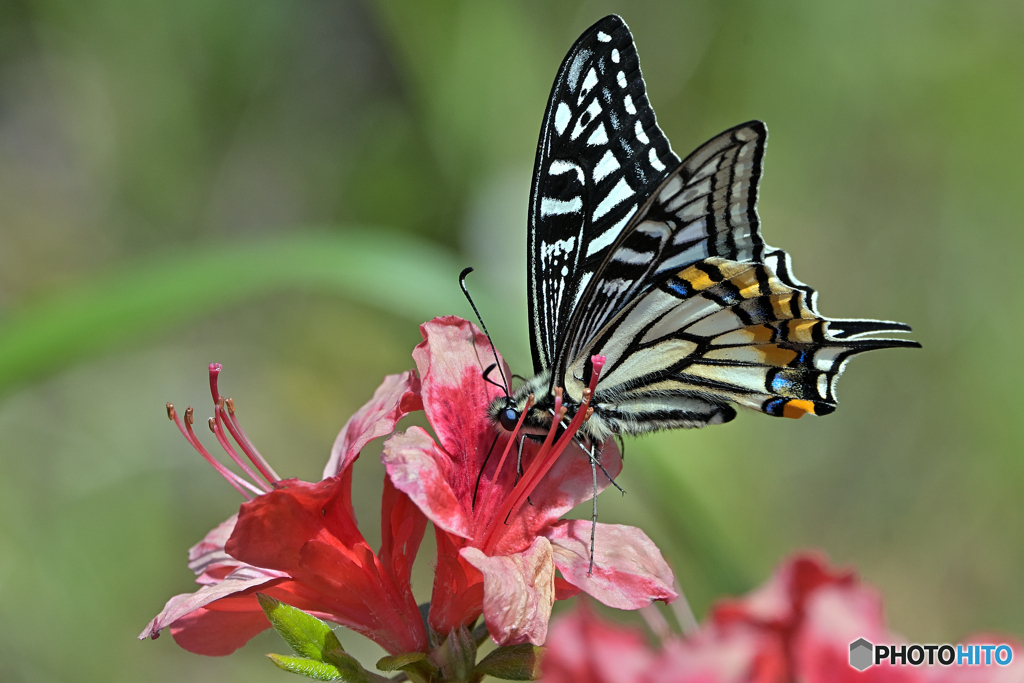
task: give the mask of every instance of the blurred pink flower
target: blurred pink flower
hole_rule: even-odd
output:
[[[764,585],[744,597],[723,601],[713,609],[706,623],[688,637],[668,637],[659,649],[650,646],[639,631],[599,619],[584,606],[554,623],[542,667],[544,683],[577,683],[582,680],[604,683],[799,683],[1007,683],[1024,681],[1024,664],[1015,657],[1010,666],[891,666],[885,661],[860,672],[849,665],[849,644],[861,637],[877,644],[900,644],[906,641],[884,626],[880,596],[871,588],[860,583],[852,572],[834,570],[816,555],[798,555],[785,562]],[[1011,643],[1016,655],[1022,652],[1018,643]],[[1007,642],[1005,638],[992,638],[985,642]]]
[[[523,476],[516,477],[515,445],[505,432],[497,436],[486,410],[504,391],[482,379],[485,360],[493,355],[487,339],[473,324],[456,317],[443,317],[420,326],[424,340],[413,352],[421,381],[420,393],[427,418],[438,440],[416,426],[386,441],[382,460],[395,487],[409,496],[435,525],[438,559],[429,619],[432,628],[441,633],[471,623],[483,612],[491,637],[500,644],[544,643],[553,602],[583,590],[607,605],[623,609],[634,609],[677,597],[671,572],[654,543],[638,528],[605,524],[597,525],[593,574],[589,574],[591,521],[565,520],[562,516],[594,495],[590,461],[571,438],[584,418],[585,405],[556,442],[553,431],[542,447],[527,438],[523,451]],[[607,444],[601,457],[605,469],[613,478],[621,469],[621,456],[613,443]],[[599,491],[609,483],[602,474]]]
[[[167,625],[179,646],[198,654],[227,655],[270,626],[256,598],[257,591],[364,634],[392,653],[427,650],[427,637],[410,585],[411,568],[427,522],[406,495],[396,490],[385,476],[382,504],[382,546],[375,555],[358,529],[351,501],[352,467],[363,445],[391,431],[404,413],[421,407],[415,389],[417,381],[412,372],[387,377],[372,399],[348,421],[335,443],[325,480],[318,483],[278,479],[249,441],[234,416],[233,402],[221,398],[216,387],[220,365],[209,368],[216,413],[210,424],[223,448],[254,481],[249,483],[217,463],[215,467],[250,500],[189,551],[189,563],[202,587],[196,593],[174,596],[139,636],[155,638]],[[189,440],[207,460],[216,463],[192,433],[192,412],[189,408],[183,425],[169,404],[168,411]],[[260,474],[256,475],[227,439],[229,434]]]

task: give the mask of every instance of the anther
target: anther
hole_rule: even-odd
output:
[[[229,414],[233,416],[235,413],[235,408],[234,403],[232,398],[226,398],[225,404],[227,407]]]
[[[166,409],[168,418],[173,421],[175,419],[176,415],[175,409],[172,403],[168,402],[166,405]]]
[[[592,416],[594,412],[594,408],[589,406],[588,406],[585,412],[584,418],[584,422],[588,421]]]
[[[188,406],[185,413],[185,423],[190,426],[194,424],[194,418],[193,416],[194,412],[192,407]]]
[[[208,418],[208,424],[210,431],[216,435],[217,434],[215,424],[215,420],[213,417],[209,417],[211,418]]]

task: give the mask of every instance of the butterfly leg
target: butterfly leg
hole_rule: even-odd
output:
[[[592,473],[593,490],[592,505],[592,521],[590,545],[590,552],[588,576],[592,575],[594,564],[594,552],[596,537],[596,527],[598,514],[597,499],[598,492],[597,473],[598,460],[591,453],[590,458]]]
[[[604,475],[615,488],[620,491],[621,494],[625,495],[625,491],[608,472],[601,462],[600,458],[602,451],[601,449],[595,448],[588,450],[582,441],[577,440],[581,448],[591,458],[592,468],[596,462],[596,467],[600,468]]]

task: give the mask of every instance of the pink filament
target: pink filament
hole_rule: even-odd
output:
[[[218,380],[222,366],[218,363],[212,363],[209,367],[209,376],[211,391],[215,406],[215,415],[222,434],[217,435],[222,446],[239,466],[254,480],[263,485],[259,478],[247,465],[242,462],[228,442],[226,437],[222,438],[225,427],[237,444],[260,473],[269,485],[281,479],[257,450],[242,430],[234,414],[233,405],[229,411],[224,408],[232,400],[222,398],[219,393]]]
[[[197,452],[220,474],[247,500],[253,500],[246,489],[260,496],[262,491],[227,468],[213,457],[201,444],[191,428],[191,423],[187,423],[187,428],[182,423],[172,405],[168,403],[168,415],[174,421],[181,432]]]
[[[183,425],[171,403],[167,404],[168,417],[174,421],[181,432],[197,452],[209,463],[247,500],[252,500],[252,494],[259,495],[272,490],[279,478],[262,457],[242,430],[235,417],[231,399],[225,399],[220,396],[218,388],[218,377],[223,367],[218,363],[210,363],[209,368],[209,377],[211,394],[215,405],[215,417],[209,419],[210,427],[222,448],[229,456],[255,484],[233,472],[211,455],[200,442],[192,428],[192,408],[188,407]],[[232,445],[227,435],[228,433],[264,478],[262,478],[249,466]]]
[[[596,355],[591,357],[592,371],[588,389],[584,391],[583,400],[569,425],[553,447],[552,442],[564,414],[562,403],[562,391],[556,387],[553,419],[548,435],[527,471],[513,491],[508,501],[499,508],[498,513],[492,520],[483,541],[482,548],[490,550],[502,535],[498,531],[504,527],[504,521],[518,512],[541,480],[553,466],[563,451],[568,447],[576,433],[588,417],[588,408],[606,360],[605,356]]]

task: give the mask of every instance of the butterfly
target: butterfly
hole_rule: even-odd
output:
[[[542,124],[530,195],[528,257],[530,341],[535,375],[514,392],[494,400],[488,410],[494,422],[510,432],[520,423],[545,432],[552,426],[556,393],[571,415],[586,403],[594,355],[607,358],[588,404],[593,411],[578,433],[596,445],[613,435],[637,435],[661,429],[702,427],[734,420],[737,405],[782,418],[830,414],[836,407],[836,382],[850,356],[872,349],[921,346],[912,340],[872,337],[877,333],[910,332],[910,326],[890,321],[824,318],[816,309],[816,292],[793,275],[788,254],[763,242],[756,206],[767,136],[765,123],[751,120],[717,135],[681,161],[672,150],[648,100],[632,35],[622,19],[612,14],[583,32],[564,59],[553,85]]]

